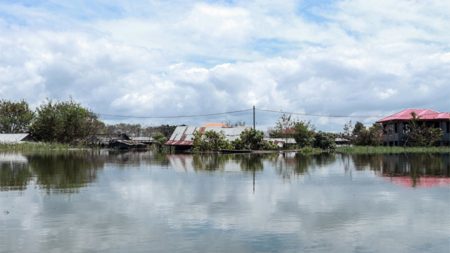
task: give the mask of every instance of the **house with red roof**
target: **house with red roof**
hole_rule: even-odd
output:
[[[377,123],[381,123],[383,125],[384,133],[384,145],[395,146],[404,146],[406,139],[406,134],[409,130],[409,122],[412,117],[412,112],[414,112],[421,122],[425,122],[426,125],[430,127],[440,128],[445,132],[441,140],[441,145],[449,144],[450,140],[450,113],[446,112],[438,112],[433,110],[425,109],[407,109],[392,115],[376,121]]]

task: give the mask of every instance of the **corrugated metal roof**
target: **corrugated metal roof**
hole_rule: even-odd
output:
[[[407,109],[402,111],[382,119],[375,122],[379,123],[397,120],[404,121],[410,120],[412,117],[411,112],[415,112],[418,117],[422,120],[449,120],[450,118],[450,113],[446,112],[442,112],[442,113],[432,110],[426,109]]]
[[[153,141],[153,138],[151,137],[131,137],[131,140],[136,141]]]
[[[242,126],[230,128],[226,127],[227,128],[219,127],[202,127],[182,126],[178,126],[173,133],[169,140],[164,144],[167,145],[188,146],[192,146],[193,144],[194,133],[198,131],[199,132],[210,131],[210,130],[218,132],[223,131],[227,140],[229,141],[233,141],[238,138],[239,138],[241,133],[246,130],[251,130],[251,126]]]
[[[5,143],[16,143],[23,142],[21,141],[30,135],[27,133],[21,133],[17,134],[0,134],[0,142]]]
[[[285,143],[290,144],[297,144],[294,138],[264,138],[263,141],[273,141],[275,145],[280,146],[278,147],[283,147]]]

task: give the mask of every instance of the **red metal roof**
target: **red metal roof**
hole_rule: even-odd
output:
[[[433,110],[425,109],[407,109],[402,111],[382,119],[375,122],[379,123],[391,121],[406,121],[411,119],[412,117],[411,112],[415,112],[418,117],[422,120],[449,120],[450,118],[450,113],[446,112],[438,112]]]

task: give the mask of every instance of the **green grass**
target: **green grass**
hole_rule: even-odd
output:
[[[405,147],[407,148],[401,147],[394,147],[382,146],[378,147],[368,146],[347,146],[343,147],[337,147],[336,150],[337,153],[352,154],[359,154],[382,153],[450,153],[450,147]]]
[[[35,143],[29,142],[31,143],[0,143],[0,150],[2,151],[6,151],[27,150],[53,150],[76,149],[87,149],[91,147],[80,145],[73,145],[57,143],[45,143],[41,142]]]

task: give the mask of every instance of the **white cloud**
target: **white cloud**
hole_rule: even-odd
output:
[[[350,1],[336,2],[333,8],[314,6],[314,14],[326,17],[324,21],[318,22],[297,12],[303,6],[290,1],[274,4],[270,2],[239,2],[235,4],[211,4],[201,3],[173,5],[156,1],[149,4],[121,5],[126,13],[117,18],[102,18],[78,20],[70,16],[58,26],[52,25],[56,19],[69,14],[47,15],[52,12],[43,8],[31,8],[15,5],[3,10],[28,22],[24,26],[7,19],[0,20],[0,90],[6,99],[27,99],[34,107],[46,98],[66,99],[69,95],[100,113],[127,115],[154,116],[188,115],[246,109],[254,105],[258,108],[321,114],[350,115],[383,115],[409,107],[428,108],[440,111],[448,110],[448,83],[450,79],[449,36],[445,31],[450,18],[443,11],[449,4],[445,1],[437,1],[432,4],[410,1],[383,2],[375,1]],[[251,122],[251,115],[242,114],[218,117],[175,120],[155,120],[150,123],[199,124],[205,121],[222,121],[228,118]],[[328,123],[322,119],[310,118],[323,130],[340,131],[342,119],[329,119]],[[258,126],[263,129],[274,124],[277,115],[258,112]],[[29,21],[38,16],[42,19],[39,24]],[[149,123],[133,118],[133,122]]]

